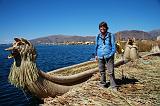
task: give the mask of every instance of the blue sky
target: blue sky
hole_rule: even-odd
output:
[[[46,36],[55,34],[74,35],[79,35],[83,36],[90,35],[97,35],[99,32],[98,28],[98,24],[102,21],[106,21],[109,26],[109,31],[113,33],[124,30],[137,30],[150,31],[154,29],[160,29],[160,0],[0,0],[0,43],[7,43],[13,41],[13,37],[23,37],[28,39],[32,39]]]

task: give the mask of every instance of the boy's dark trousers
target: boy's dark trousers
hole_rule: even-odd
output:
[[[104,59],[106,58],[103,57],[102,59],[98,59],[99,69],[99,70],[101,77],[101,83],[102,85],[106,85],[106,71],[105,67],[106,65],[107,69],[110,79],[110,86],[113,87],[111,88],[116,87],[115,79],[114,70],[114,55],[109,58]]]

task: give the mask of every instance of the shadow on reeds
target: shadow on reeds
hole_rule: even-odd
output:
[[[131,84],[136,84],[134,83],[138,82],[138,80],[134,78],[128,78],[124,76],[124,77],[121,78],[123,79],[116,79],[116,81],[117,85],[122,86],[120,85]]]

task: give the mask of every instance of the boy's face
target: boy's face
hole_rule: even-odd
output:
[[[107,31],[106,27],[102,26],[99,28],[99,29],[102,34],[105,34]]]

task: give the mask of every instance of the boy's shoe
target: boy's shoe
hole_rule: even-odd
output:
[[[109,81],[105,81],[107,82],[99,82],[99,85],[104,88],[107,88],[109,84],[108,85]]]
[[[100,81],[99,83],[102,84],[109,84],[111,82],[107,80],[108,81],[104,82]]]

